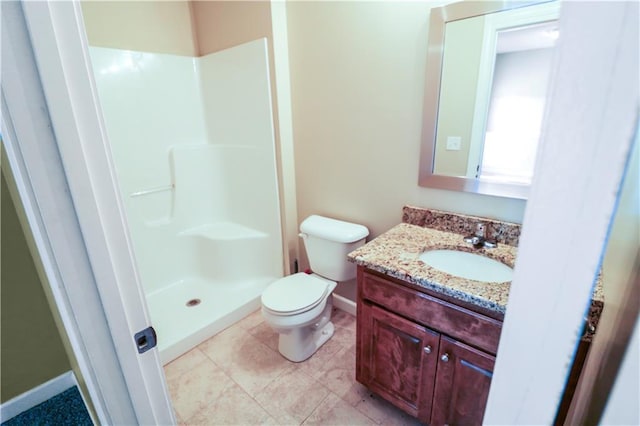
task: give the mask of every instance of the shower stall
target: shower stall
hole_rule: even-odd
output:
[[[193,57],[89,47],[99,96],[139,273],[163,363],[168,362],[260,307],[260,294],[268,284],[283,275],[283,254],[266,39],[261,39],[201,57]]]

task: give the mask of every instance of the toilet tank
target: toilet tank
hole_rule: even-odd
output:
[[[335,281],[344,281],[354,278],[356,274],[356,266],[347,260],[347,254],[364,244],[369,231],[365,226],[316,215],[311,215],[300,224],[301,236],[304,242],[311,269],[314,273]]]

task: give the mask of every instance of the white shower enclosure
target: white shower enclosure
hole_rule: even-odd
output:
[[[89,47],[99,96],[139,273],[163,363],[168,362],[260,307],[260,294],[268,284],[283,275],[283,254],[266,39],[261,39],[201,57],[193,57]]]

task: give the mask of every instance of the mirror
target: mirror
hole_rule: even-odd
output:
[[[471,192],[514,198],[526,199],[531,181],[540,132],[554,45],[558,36],[557,25],[560,4],[555,1],[542,3],[470,2],[465,1],[431,9],[426,78],[423,137],[420,164],[420,186]]]

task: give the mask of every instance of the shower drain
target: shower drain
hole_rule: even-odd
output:
[[[201,300],[197,298],[195,298],[186,302],[186,306],[189,307],[193,307],[199,305],[201,302]]]

